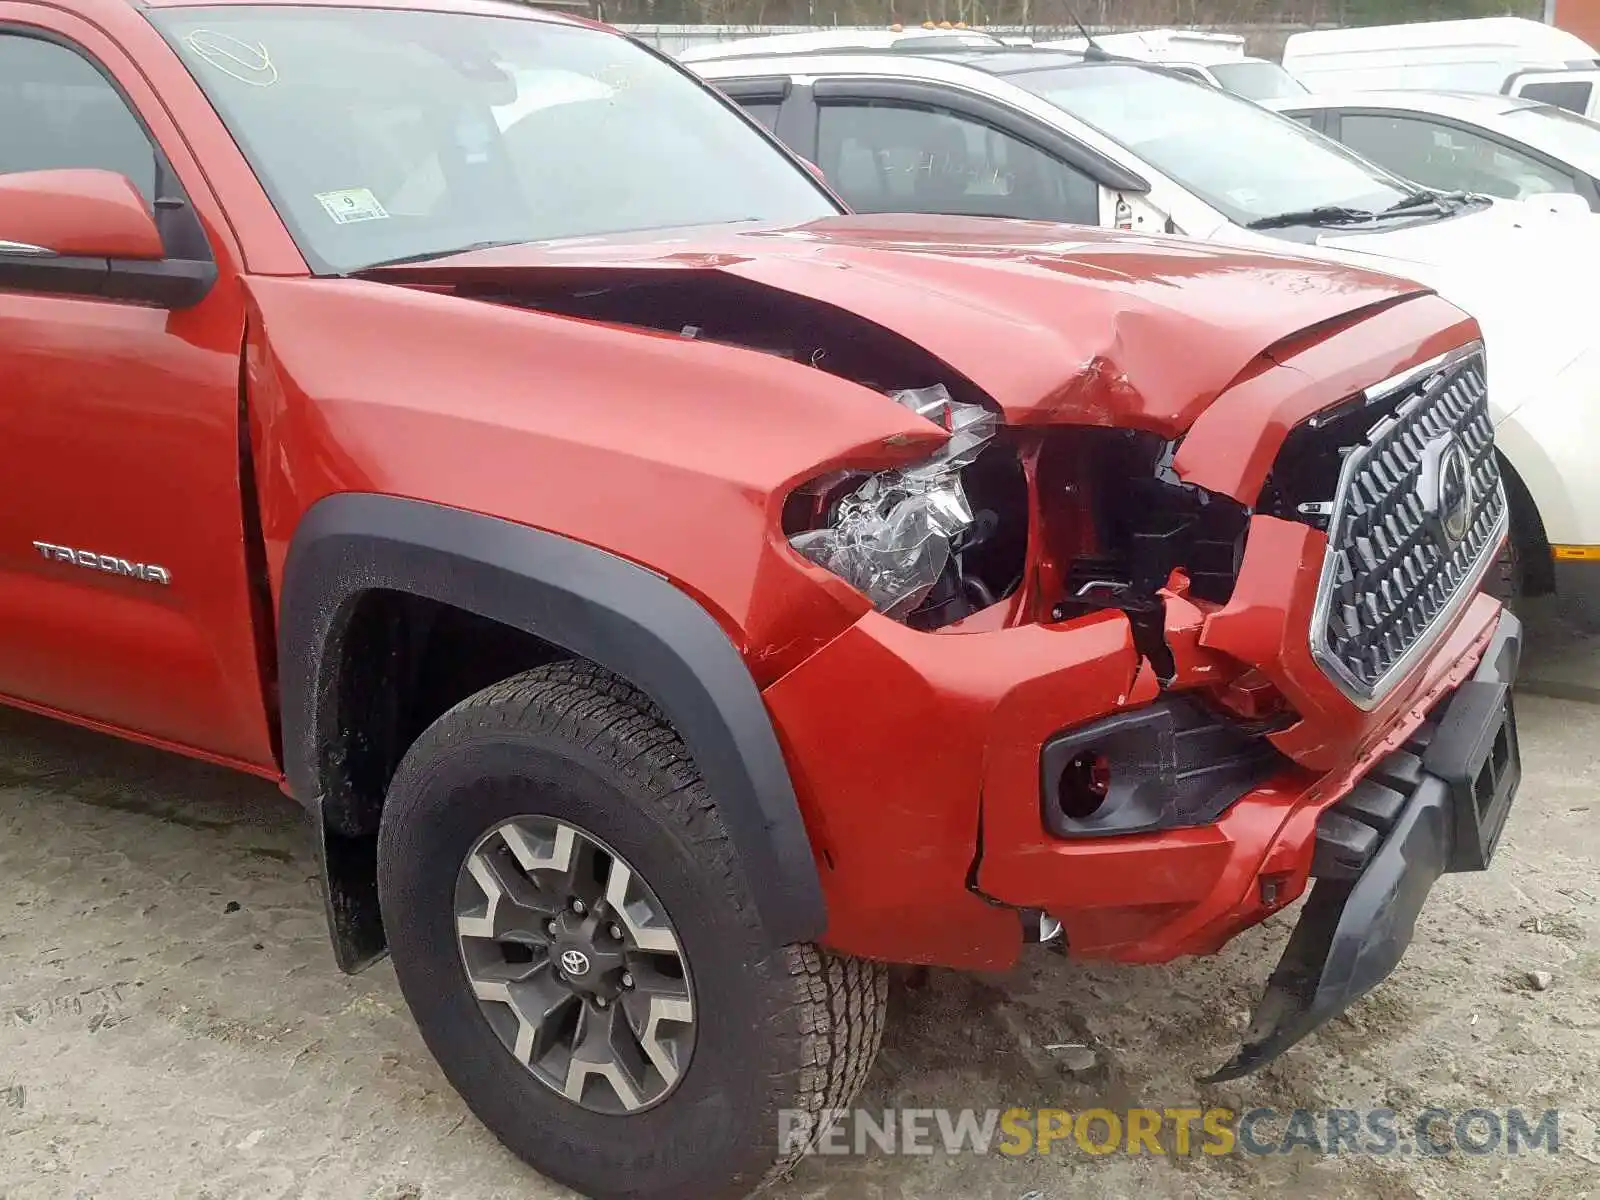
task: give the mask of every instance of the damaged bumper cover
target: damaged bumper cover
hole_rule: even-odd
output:
[[[1481,406],[1482,353],[1459,318],[1418,301],[1390,308],[1241,381],[1195,422],[1170,464],[1130,454],[1109,469],[1204,493],[1245,508],[1224,588],[1195,587],[1215,566],[1178,554],[1149,570],[1115,535],[1180,542],[1163,526],[1091,529],[1086,513],[1147,511],[1148,495],[1118,492],[1090,462],[1024,437],[1018,452],[1030,506],[1026,565],[1016,592],[962,621],[916,628],[871,611],[762,689],[783,745],[828,902],[827,945],[866,958],[997,969],[1013,963],[1028,929],[1058,922],[1074,957],[1150,963],[1209,953],[1299,898],[1316,878],[1318,888],[1246,1046],[1218,1078],[1252,1071],[1316,1028],[1393,970],[1433,881],[1475,853],[1486,864],[1516,785],[1515,734],[1505,687],[1514,673],[1521,628],[1478,585],[1503,529],[1503,504],[1479,504],[1477,538],[1441,576],[1412,527],[1427,513],[1421,452],[1457,426],[1477,495],[1501,496],[1497,474],[1475,470],[1488,434],[1465,428]],[[1337,614],[1347,641],[1380,637],[1386,674],[1357,699],[1316,654],[1326,597],[1340,586],[1368,607]],[[1093,584],[1143,580],[1150,603],[1058,603],[1085,595],[1079,566]],[[1378,485],[1341,507],[1368,458]],[[1359,518],[1385,521],[1358,570],[1349,559],[1369,540]],[[803,552],[822,537],[807,527],[790,546]],[[1266,477],[1280,460],[1288,463],[1261,504]],[[1325,427],[1305,422],[1333,406]]]
[[[1312,871],[1316,881],[1237,1053],[1205,1082],[1230,1080],[1255,1071],[1349,1007],[1393,972],[1412,939],[1415,923],[1435,882],[1443,873],[1485,869],[1493,855],[1520,781],[1521,770],[1511,689],[1520,656],[1522,635],[1519,619],[1506,612],[1474,675],[1396,751],[1389,755],[1318,821]]]
[[[1134,645],[1128,619],[1117,613],[968,634],[920,634],[873,612],[763,691],[790,766],[829,907],[825,944],[860,956],[954,967],[1003,969],[1013,964],[1025,940],[1019,911],[1043,911],[1062,923],[1073,956],[1146,964],[1215,952],[1237,934],[1292,904],[1310,884],[1318,821],[1470,680],[1505,617],[1494,600],[1480,595],[1466,609],[1413,681],[1344,736],[1327,765],[1281,760],[1268,776],[1204,734],[1200,750],[1236,765],[1248,777],[1206,786],[1183,820],[1108,836],[1049,826],[1040,768],[1046,746],[1117,714],[1158,712],[1162,691]],[[1256,553],[1276,558],[1282,546],[1259,536]],[[1218,814],[1209,799],[1225,783],[1230,803]],[[1186,728],[1174,713],[1172,740],[1184,739]]]

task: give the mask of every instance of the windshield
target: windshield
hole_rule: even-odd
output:
[[[229,6],[146,10],[186,63],[233,135],[314,271],[337,274],[396,259],[432,256],[470,247],[732,222],[800,223],[838,211],[813,178],[704,87],[635,44],[605,31],[531,19],[375,9]]]
[[[1503,114],[1503,120],[1532,147],[1552,154],[1592,175],[1600,175],[1600,125],[1554,105],[1510,110]]]
[[[1208,68],[1222,86],[1234,94],[1253,100],[1285,98],[1308,93],[1308,89],[1277,63],[1266,61],[1246,61],[1213,64]]]
[[[1190,82],[1161,70],[1121,63],[1098,63],[1012,73],[1008,78],[1082,120],[1132,152],[1238,224],[1324,206],[1340,206],[1375,211],[1398,203],[1414,189],[1296,122],[1217,88]]]

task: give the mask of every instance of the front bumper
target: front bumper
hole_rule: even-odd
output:
[[[1196,684],[1236,676],[1244,663],[1272,674],[1306,720],[1272,739],[1286,760],[1270,779],[1255,781],[1218,816],[1197,812],[1191,824],[1104,836],[1065,836],[1047,827],[1041,792],[1042,749],[1063,733],[1118,714],[1149,709],[1162,693],[1120,613],[958,634],[924,634],[872,613],[763,690],[802,809],[827,902],[826,945],[864,958],[999,970],[1013,964],[1024,942],[1023,910],[1043,911],[1062,922],[1074,956],[1150,963],[1209,953],[1296,900],[1309,884],[1318,819],[1472,676],[1503,615],[1490,597],[1476,596],[1412,676],[1378,708],[1362,712],[1340,699],[1310,659],[1303,637],[1322,549],[1307,528],[1257,517],[1233,603],[1208,617],[1175,598],[1168,603],[1168,632],[1182,675]],[[1203,645],[1208,633],[1225,638],[1233,654],[1223,659]]]
[[[1414,734],[1319,819],[1312,871],[1317,880],[1238,1051],[1208,1082],[1237,1078],[1260,1068],[1348,1007],[1391,974],[1411,941],[1417,918],[1434,883],[1445,872],[1485,869],[1492,857],[1522,775],[1511,692],[1521,651],[1521,623],[1505,614],[1475,673]]]

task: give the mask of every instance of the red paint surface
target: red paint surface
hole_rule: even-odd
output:
[[[1426,292],[1419,285],[1341,265],[1243,252],[1208,243],[1154,239],[1052,224],[935,216],[899,215],[833,217],[790,230],[710,230],[670,241],[614,238],[562,248],[518,247],[488,250],[380,273],[386,278],[497,284],[583,272],[603,280],[607,271],[717,272],[812,298],[867,318],[928,349],[997,402],[1012,425],[1064,423],[1143,428],[1171,436],[1181,432],[1260,354],[1310,328]]]
[[[0,174],[0,228],[6,240],[41,247],[63,256],[159,261],[165,253],[154,221],[132,181],[114,172],[90,170],[52,170]]]
[[[1313,336],[1291,339],[1274,347],[1268,358],[1282,369],[1258,371],[1229,391],[1224,402],[1212,405],[1195,420],[1173,464],[1185,480],[1248,504],[1253,503],[1289,430],[1316,412],[1418,364],[1431,360],[1479,336],[1472,320],[1435,295],[1426,295],[1367,314],[1360,323],[1344,323]],[[1297,373],[1294,387],[1286,383],[1284,371]],[[1240,430],[1260,431],[1241,441]]]
[[[1600,46],[1600,0],[1555,0],[1554,25],[1581,38],[1592,46]]]
[[[96,58],[126,92],[180,176],[216,252],[220,280],[202,304],[175,314],[121,302],[0,291],[0,363],[5,364],[0,439],[5,467],[5,503],[0,506],[0,694],[99,727],[111,728],[256,768],[276,771],[249,608],[238,473],[239,355],[245,328],[238,248],[190,145],[201,143],[216,118],[151,26],[128,4],[95,0],[63,9],[0,1],[0,21],[40,28],[70,39]],[[34,539],[163,566],[173,574],[170,588],[48,562],[33,549]],[[223,154],[211,166],[226,172],[230,159]],[[171,112],[183,114],[182,136]]]
[[[1413,285],[1346,268],[1060,227],[933,218],[837,218],[792,231],[699,231],[670,245],[620,240],[563,251],[494,251],[366,280],[313,279],[245,162],[185,70],[138,12],[120,0],[70,0],[73,11],[0,0],[0,20],[52,30],[90,50],[124,87],[180,175],[215,251],[221,278],[205,302],[180,314],[109,302],[0,293],[0,357],[8,374],[0,431],[8,475],[0,519],[0,693],[28,707],[271,775],[270,654],[259,655],[251,622],[238,465],[241,373],[272,590],[301,516],[322,496],[356,489],[424,499],[556,531],[650,566],[704,604],[738,646],[763,692],[795,780],[829,901],[831,945],[888,959],[999,966],[1018,949],[1017,905],[1045,907],[1063,919],[1078,952],[1147,961],[1211,949],[1264,914],[1254,882],[1264,870],[1284,876],[1279,905],[1303,888],[1315,815],[1474,664],[1497,613],[1482,599],[1377,713],[1357,712],[1311,666],[1304,636],[1322,538],[1306,527],[1257,518],[1234,601],[1218,610],[1169,587],[1168,629],[1182,686],[1205,687],[1241,706],[1287,700],[1304,718],[1277,740],[1298,765],[1205,829],[1064,844],[1043,833],[1037,779],[1039,747],[1056,731],[1155,699],[1160,689],[1120,613],[1037,624],[1088,533],[1084,513],[1065,505],[1038,447],[1053,425],[1116,425],[1189,436],[1179,465],[1194,482],[1244,496],[1293,422],[1343,394],[1477,335],[1470,321]],[[939,435],[892,401],[854,383],[763,353],[457,298],[450,284],[643,271],[721,273],[858,314],[924,347],[1004,409],[1030,482],[1028,584],[1016,600],[940,634],[917,633],[868,611],[863,597],[793,553],[779,532],[780,506],[794,485],[836,466],[877,467],[926,455]],[[171,588],[75,574],[33,552],[34,538],[158,563],[173,572]],[[463,0],[447,7],[550,20],[521,8]]]

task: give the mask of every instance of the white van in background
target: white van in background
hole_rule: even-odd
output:
[[[1499,17],[1310,31],[1290,35],[1283,53],[1283,66],[1313,91],[1428,90],[1509,94],[1557,106],[1592,118],[1600,117],[1600,54],[1576,35],[1526,18]]]
[[[1305,94],[1308,89],[1277,63],[1245,55],[1245,37],[1226,33],[1168,28],[1094,36],[1095,44],[1108,53],[1121,57],[1161,64],[1173,70],[1252,100],[1283,99]],[[1088,47],[1087,39],[1078,37],[1035,44],[1048,48],[1082,51]]]
[[[674,56],[685,64],[701,63],[760,55],[773,56],[823,52],[842,49],[912,50],[927,49],[994,48],[1028,42],[1026,38],[1001,38],[980,30],[968,28],[893,25],[882,29],[843,27],[786,34],[766,35],[692,45]]]
[[[1205,63],[1237,60],[1245,57],[1245,38],[1240,35],[1209,31],[1166,28],[1095,35],[1094,42],[1108,52],[1123,57],[1162,62],[1180,61]],[[1087,39],[1080,37],[1035,43],[1045,48],[1081,50],[1086,47]]]

